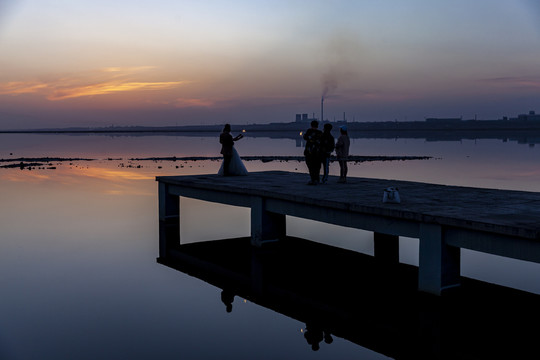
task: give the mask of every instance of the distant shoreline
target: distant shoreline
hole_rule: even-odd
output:
[[[374,125],[374,123],[347,123],[349,138],[354,139],[424,139],[429,142],[436,141],[453,141],[491,139],[495,139],[505,142],[509,141],[524,144],[534,145],[540,142],[540,121],[519,122],[500,120],[496,126],[486,126],[482,128],[472,124],[456,126],[455,128],[429,126],[425,123],[421,123],[414,128],[403,124],[386,123]],[[222,130],[222,125],[203,126],[161,127],[154,128],[140,127],[122,127],[91,129],[72,128],[58,129],[8,130],[0,131],[0,134],[27,135],[32,134],[46,136],[53,135],[76,136],[142,137],[149,136],[217,137]],[[288,123],[277,125],[272,124],[262,125],[232,125],[233,133],[243,132],[246,137],[255,138],[288,139],[299,142],[300,147],[303,140],[302,133],[308,128],[308,124]],[[337,138],[339,132],[339,127],[345,123],[330,123],[334,126],[332,131]]]
[[[404,122],[396,121],[372,122],[347,122],[341,121],[329,122],[336,131],[341,126],[346,125],[349,132],[359,131],[364,132],[442,132],[458,132],[465,131],[472,132],[515,131],[540,131],[540,120],[471,120],[439,119],[435,121],[408,121]],[[156,127],[142,126],[122,126],[100,127],[93,128],[87,127],[53,128],[31,129],[0,130],[0,133],[11,134],[23,133],[54,134],[68,133],[73,134],[111,134],[134,133],[214,133],[222,131],[223,124],[210,125],[161,126]],[[244,131],[258,133],[282,133],[303,131],[310,127],[309,122],[291,122],[287,123],[249,124],[231,124],[234,132]]]

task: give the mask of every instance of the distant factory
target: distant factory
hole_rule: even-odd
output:
[[[512,117],[508,118],[506,116],[499,120],[505,121],[522,122],[529,122],[540,121],[540,114],[536,114],[534,110],[530,110],[527,114],[518,114],[517,117]],[[461,117],[451,118],[437,118],[435,117],[425,118],[425,123],[438,124],[455,124],[465,122],[477,121],[476,117],[475,115],[475,119],[465,120]],[[479,120],[484,122],[487,120]]]
[[[424,118],[424,122],[419,121],[405,122],[390,121],[382,122],[362,122],[358,123],[353,119],[352,123],[348,122],[344,112],[343,119],[335,119],[322,121],[313,114],[303,113],[296,114],[295,124],[309,124],[311,121],[316,120],[322,123],[331,122],[336,124],[347,123],[352,126],[373,129],[378,128],[382,129],[397,128],[404,129],[408,127],[412,129],[417,129],[421,128],[428,129],[438,128],[443,129],[456,129],[483,128],[498,129],[509,126],[514,127],[540,126],[540,115],[533,110],[527,113],[519,114],[515,117],[503,117],[497,120],[478,120],[475,115],[474,119],[463,119],[463,117],[430,117]]]
[[[536,114],[534,110],[530,110],[528,114],[520,114],[515,118],[510,118],[511,121],[540,121],[540,114]]]
[[[462,121],[462,117],[456,118],[436,118],[432,117],[430,118],[426,118],[425,121],[429,123],[454,123]]]
[[[309,123],[313,120],[318,120],[314,115],[310,118],[307,113],[303,113],[305,114],[296,114],[296,123]]]

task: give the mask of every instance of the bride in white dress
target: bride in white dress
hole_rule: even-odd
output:
[[[231,161],[229,165],[229,175],[248,175],[248,172],[239,155],[235,148],[233,147],[232,152],[233,150],[233,153]],[[223,161],[218,172],[218,175],[223,175]]]
[[[227,176],[242,175],[247,175],[248,172],[243,163],[238,153],[234,147],[234,142],[239,140],[244,137],[242,133],[234,138],[230,135],[231,128],[229,124],[226,124],[224,128],[223,132],[220,136],[220,143],[222,144],[222,148],[221,152],[224,156],[224,160],[230,155],[230,162],[228,168]],[[218,174],[222,176],[224,175],[224,161],[219,169]]]

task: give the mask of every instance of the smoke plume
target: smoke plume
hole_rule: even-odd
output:
[[[325,49],[323,50],[325,66],[325,70],[321,78],[322,88],[322,98],[326,97],[335,93],[339,87],[352,80],[357,76],[357,68],[360,61],[360,45],[357,39],[358,36],[351,32],[342,30],[334,33],[327,39]]]

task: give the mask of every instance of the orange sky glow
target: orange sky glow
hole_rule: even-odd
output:
[[[303,1],[251,2],[237,0],[228,3],[157,0],[132,3],[120,0],[112,4],[103,0],[75,2],[56,2],[52,0],[7,1],[0,20],[0,129],[58,126],[97,126],[113,122],[118,125],[152,125],[275,122],[293,122],[296,113],[319,114],[321,96],[325,95],[325,121],[346,116],[357,121],[422,120],[426,117],[454,117],[494,119],[540,109],[538,90],[540,82],[540,6],[532,0],[488,0],[436,3],[424,0],[376,2],[338,1],[332,4],[318,0],[306,7]]]

